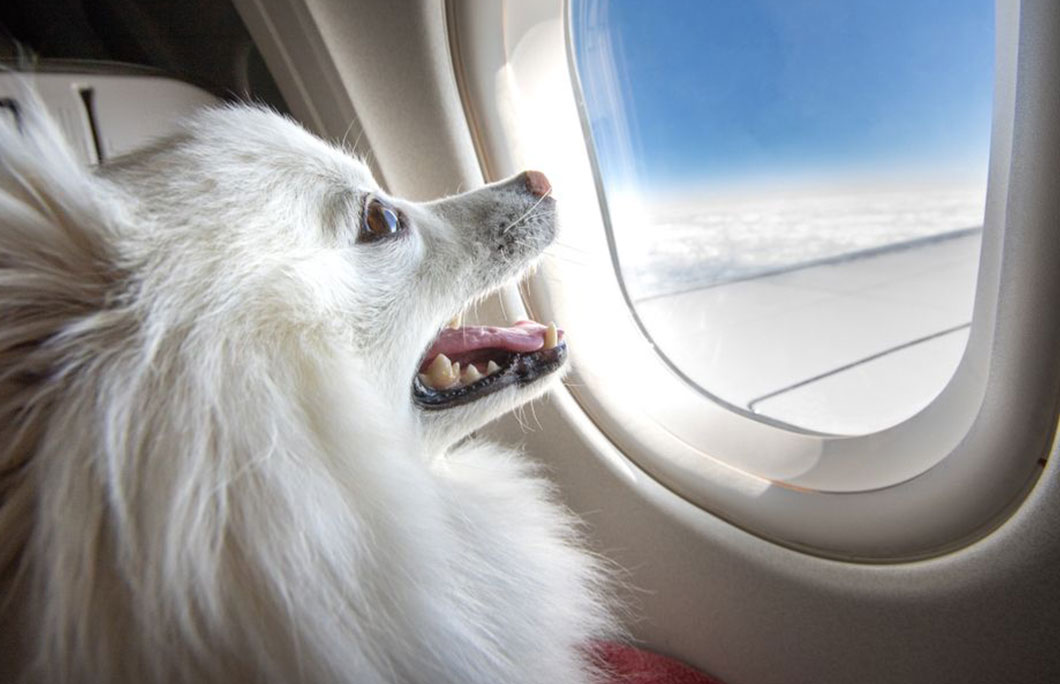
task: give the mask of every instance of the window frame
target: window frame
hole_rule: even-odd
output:
[[[995,90],[987,202],[973,321],[965,354],[949,384],[925,410],[892,428],[865,436],[841,437],[798,431],[739,413],[711,399],[673,372],[653,347],[618,278],[607,218],[609,210],[597,170],[574,63],[569,2],[560,0],[532,3],[450,0],[445,11],[456,78],[485,179],[499,179],[532,165],[552,176],[561,208],[561,245],[523,289],[521,300],[509,292],[508,306],[567,324],[574,365],[567,389],[594,423],[634,464],[695,505],[766,539],[823,556],[880,563],[931,557],[970,543],[1003,521],[1037,480],[1056,431],[1060,365],[1048,352],[1060,347],[1059,316],[1045,305],[1060,300],[1060,281],[1051,265],[1048,227],[1060,214],[1038,167],[1054,163],[1036,151],[1060,129],[1036,91],[1060,70],[1050,62],[1048,29],[1029,19],[1020,21],[1025,7],[1002,0],[997,7]],[[596,290],[590,298],[579,285],[587,281]],[[580,133],[582,145],[572,145],[572,130]]]

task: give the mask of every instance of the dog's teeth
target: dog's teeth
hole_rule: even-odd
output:
[[[455,384],[458,380],[458,375],[454,373],[453,366],[448,358],[443,354],[438,354],[429,366],[426,373],[428,381],[426,384],[436,389],[446,389]]]
[[[482,375],[473,364],[469,364],[463,374],[462,380],[463,384],[470,384],[480,379]]]
[[[558,343],[558,332],[554,322],[549,324],[544,336],[544,349],[548,350],[556,347]]]
[[[500,370],[499,364],[491,360],[488,363],[486,371],[486,376],[491,375],[496,372]]]
[[[462,327],[462,314],[457,314],[448,322],[448,327],[452,329],[457,329]]]

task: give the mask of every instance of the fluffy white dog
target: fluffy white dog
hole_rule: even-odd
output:
[[[21,130],[0,131],[0,646],[0,680],[43,682],[283,682],[576,683],[594,677],[584,646],[613,629],[600,564],[580,548],[576,521],[554,502],[549,485],[516,453],[465,438],[473,429],[544,392],[565,366],[563,333],[529,321],[507,328],[448,328],[444,324],[473,300],[516,278],[554,237],[554,206],[545,177],[533,172],[452,198],[417,205],[382,193],[363,164],[276,114],[236,106],[203,113],[170,138],[94,172],[82,169],[49,119],[33,106],[22,111]]]

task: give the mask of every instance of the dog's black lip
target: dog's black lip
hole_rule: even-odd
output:
[[[440,390],[428,387],[421,382],[418,376],[414,377],[412,387],[412,396],[414,403],[422,409],[431,410],[447,409],[470,403],[512,385],[525,386],[552,373],[562,367],[568,355],[566,343],[561,340],[556,347],[523,353],[513,352],[499,352],[498,358],[504,358],[500,370],[469,385],[446,390]]]

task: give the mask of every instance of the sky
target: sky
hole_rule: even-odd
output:
[[[635,182],[639,187],[756,182],[804,176],[923,176],[964,180],[985,177],[990,124],[994,53],[994,0],[576,0],[572,9],[575,55],[599,162],[607,185]]]

